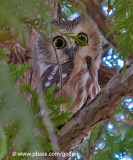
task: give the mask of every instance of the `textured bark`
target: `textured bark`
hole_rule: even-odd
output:
[[[61,136],[58,136],[58,140],[61,150],[65,151],[69,151],[72,150],[83,141],[84,137],[87,136],[87,133],[94,128],[101,122],[106,119],[111,117],[114,112],[116,108],[122,101],[125,98],[132,92],[133,88],[133,63],[127,67],[126,73],[127,74],[123,75],[122,71],[119,71],[109,82],[102,90],[95,99],[85,106],[79,111],[74,115],[69,124],[65,124],[60,130],[61,132]]]
[[[103,88],[108,82],[115,74],[117,71],[118,70],[114,68],[110,68],[101,64],[100,69],[98,71],[98,79],[100,87]]]
[[[106,17],[102,9],[101,5],[102,1],[94,0],[86,0],[84,3],[86,7],[86,9],[88,13],[96,22],[103,35],[106,36],[109,31],[110,31],[110,27],[113,25],[111,21],[107,21],[106,18]],[[107,39],[116,49],[118,46],[118,42],[116,41],[114,41],[114,39],[117,34],[114,32],[112,32],[107,38]]]

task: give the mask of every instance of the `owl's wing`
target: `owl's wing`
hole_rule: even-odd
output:
[[[55,92],[57,92],[60,88],[60,77],[59,66],[57,64],[55,65],[50,66],[46,71],[45,71],[41,77],[41,79],[43,90],[46,94],[47,92],[47,91],[51,86],[52,88],[53,84],[57,84],[55,85],[57,86]],[[74,66],[74,62],[73,61],[69,61],[63,64],[61,64],[62,70],[62,72],[63,84],[67,83],[67,82],[69,79],[72,72],[73,66]]]

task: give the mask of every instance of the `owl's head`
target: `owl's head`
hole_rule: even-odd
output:
[[[41,72],[45,72],[43,71],[49,66],[53,64],[56,64],[57,62],[55,51],[55,49],[57,54],[60,62],[62,64],[69,61],[74,60],[75,56],[78,54],[83,58],[89,56],[93,59],[95,60],[96,66],[98,68],[100,63],[101,55],[101,41],[100,36],[97,25],[90,19],[86,18],[81,18],[81,17],[77,19],[72,21],[66,21],[62,22],[54,21],[52,23],[53,26],[57,28],[57,32],[50,35],[50,38],[49,35],[45,32],[44,31],[44,36],[40,35],[38,36],[37,45],[37,50],[40,64]]]

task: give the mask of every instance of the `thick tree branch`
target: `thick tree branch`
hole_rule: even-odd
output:
[[[116,74],[117,70],[116,68],[110,68],[106,66],[105,66],[102,64],[101,63],[100,69],[98,71],[98,79],[100,87],[103,88],[114,75]]]
[[[86,0],[84,3],[86,7],[87,12],[96,22],[103,35],[106,36],[107,34],[110,30],[110,28],[113,24],[112,25],[111,21],[105,21],[108,19],[106,19],[107,17],[105,15],[101,6],[101,1],[95,0]],[[117,34],[114,32],[112,32],[107,38],[108,42],[109,41],[116,49],[118,45],[118,42],[113,40]]]
[[[61,136],[58,136],[58,140],[61,150],[65,151],[69,151],[72,150],[83,141],[84,137],[86,136],[88,132],[94,128],[102,121],[106,119],[111,117],[115,110],[117,106],[121,103],[123,99],[127,97],[133,89],[133,61],[127,68],[126,73],[124,76],[121,70],[109,81],[108,85],[103,89],[102,90],[94,100],[89,103],[89,105],[85,106],[79,111],[74,115],[69,124],[65,124],[60,130],[61,132]]]

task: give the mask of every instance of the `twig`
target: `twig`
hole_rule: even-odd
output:
[[[14,53],[19,61],[21,63],[19,64],[24,64],[24,59],[23,58],[17,49],[15,50],[14,48]],[[18,46],[17,45],[17,47],[18,47]]]
[[[57,63],[59,67],[60,77],[60,84],[61,88],[60,89],[60,97],[62,97],[63,85],[62,71],[62,69],[61,65],[59,61],[58,55],[55,47],[52,41],[51,42],[51,38],[50,41],[54,49],[56,57]]]
[[[16,142],[13,147],[12,146],[10,154],[7,160],[11,160],[13,155],[13,153],[16,147]]]
[[[95,150],[97,143],[99,139],[103,132],[104,126],[103,124],[100,128],[100,129],[95,140],[94,141],[93,150]]]
[[[107,56],[108,53],[111,46],[109,43],[105,43],[104,45],[103,43],[102,50],[102,58]]]
[[[90,136],[88,140],[88,155],[90,152],[91,144],[91,140],[93,133],[92,135],[92,131],[90,131]]]
[[[91,130],[90,132],[90,136],[88,140],[88,159],[91,160],[91,157],[93,157],[94,150],[93,149],[91,146],[91,140],[93,135]]]

